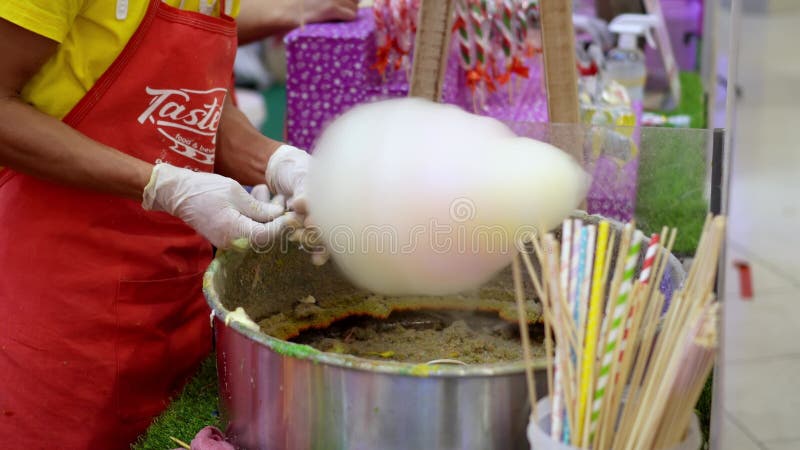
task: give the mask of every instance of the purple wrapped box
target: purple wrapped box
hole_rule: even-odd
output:
[[[616,159],[608,155],[602,155],[595,160],[592,172],[592,183],[586,198],[588,212],[592,214],[598,214],[621,221],[628,221],[632,219],[635,206],[638,169],[638,157],[620,164]]]
[[[358,20],[348,23],[330,23],[309,25],[289,33],[285,38],[287,57],[287,142],[300,148],[311,149],[316,138],[325,124],[352,106],[377,98],[404,95],[408,86],[397,72],[384,82],[376,70],[371,68],[374,61],[375,47],[372,18],[367,9],[360,11]]]

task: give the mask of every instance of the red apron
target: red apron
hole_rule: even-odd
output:
[[[142,432],[196,368],[210,348],[209,312],[201,293],[202,273],[212,257],[209,243],[181,221],[164,213],[143,211],[140,202],[57,185],[6,169],[0,173],[0,348],[0,447],[14,449],[124,449]],[[217,129],[237,46],[235,21],[226,15],[218,18],[173,8],[157,0],[151,0],[147,14],[121,54],[63,121],[99,142],[151,163],[165,162],[202,171],[212,171]]]

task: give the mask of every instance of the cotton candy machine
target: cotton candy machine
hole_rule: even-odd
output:
[[[387,298],[360,291],[340,277],[333,266],[313,267],[307,254],[284,241],[264,253],[228,251],[219,253],[205,275],[204,288],[213,316],[222,411],[228,435],[237,446],[247,449],[481,449],[529,449],[525,433],[529,413],[524,372],[514,325],[516,318],[510,270],[505,271],[476,291],[458,296]],[[662,288],[669,295],[685,276],[679,262],[672,256]],[[529,297],[527,303],[531,334],[541,347],[542,338],[539,303]],[[544,359],[536,358],[538,393],[546,394]],[[241,306],[258,325],[230,319]],[[416,345],[424,342],[448,333],[440,345]]]

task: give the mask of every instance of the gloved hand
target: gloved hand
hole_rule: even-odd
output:
[[[296,215],[289,214],[285,215],[283,206],[259,201],[250,195],[234,180],[220,175],[193,171],[165,164],[157,164],[153,169],[149,183],[144,189],[142,207],[147,210],[163,211],[181,219],[219,248],[228,248],[236,239],[245,238],[253,245],[263,246],[276,239],[283,230],[301,225]]]
[[[311,158],[308,153],[289,145],[281,145],[269,159],[265,175],[266,183],[270,191],[277,196],[283,196],[286,200],[286,207],[304,216],[307,212],[305,193],[305,180]]]
[[[325,264],[330,259],[330,253],[324,246],[320,238],[320,231],[309,217],[305,217],[301,226],[296,227],[289,236],[289,240],[298,244],[311,255],[311,260],[314,265],[320,266]],[[251,194],[256,200],[282,205],[284,201],[282,195],[277,195],[271,198],[269,190],[266,185],[257,185],[251,190]]]

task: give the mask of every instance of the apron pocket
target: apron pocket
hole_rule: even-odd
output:
[[[117,318],[116,348],[117,362],[117,384],[116,389],[117,409],[120,419],[126,422],[147,421],[160,413],[166,406],[170,397],[193,372],[201,359],[207,354],[210,343],[210,332],[208,322],[208,308],[202,297],[202,272],[173,278],[149,281],[119,281],[115,307]]]

